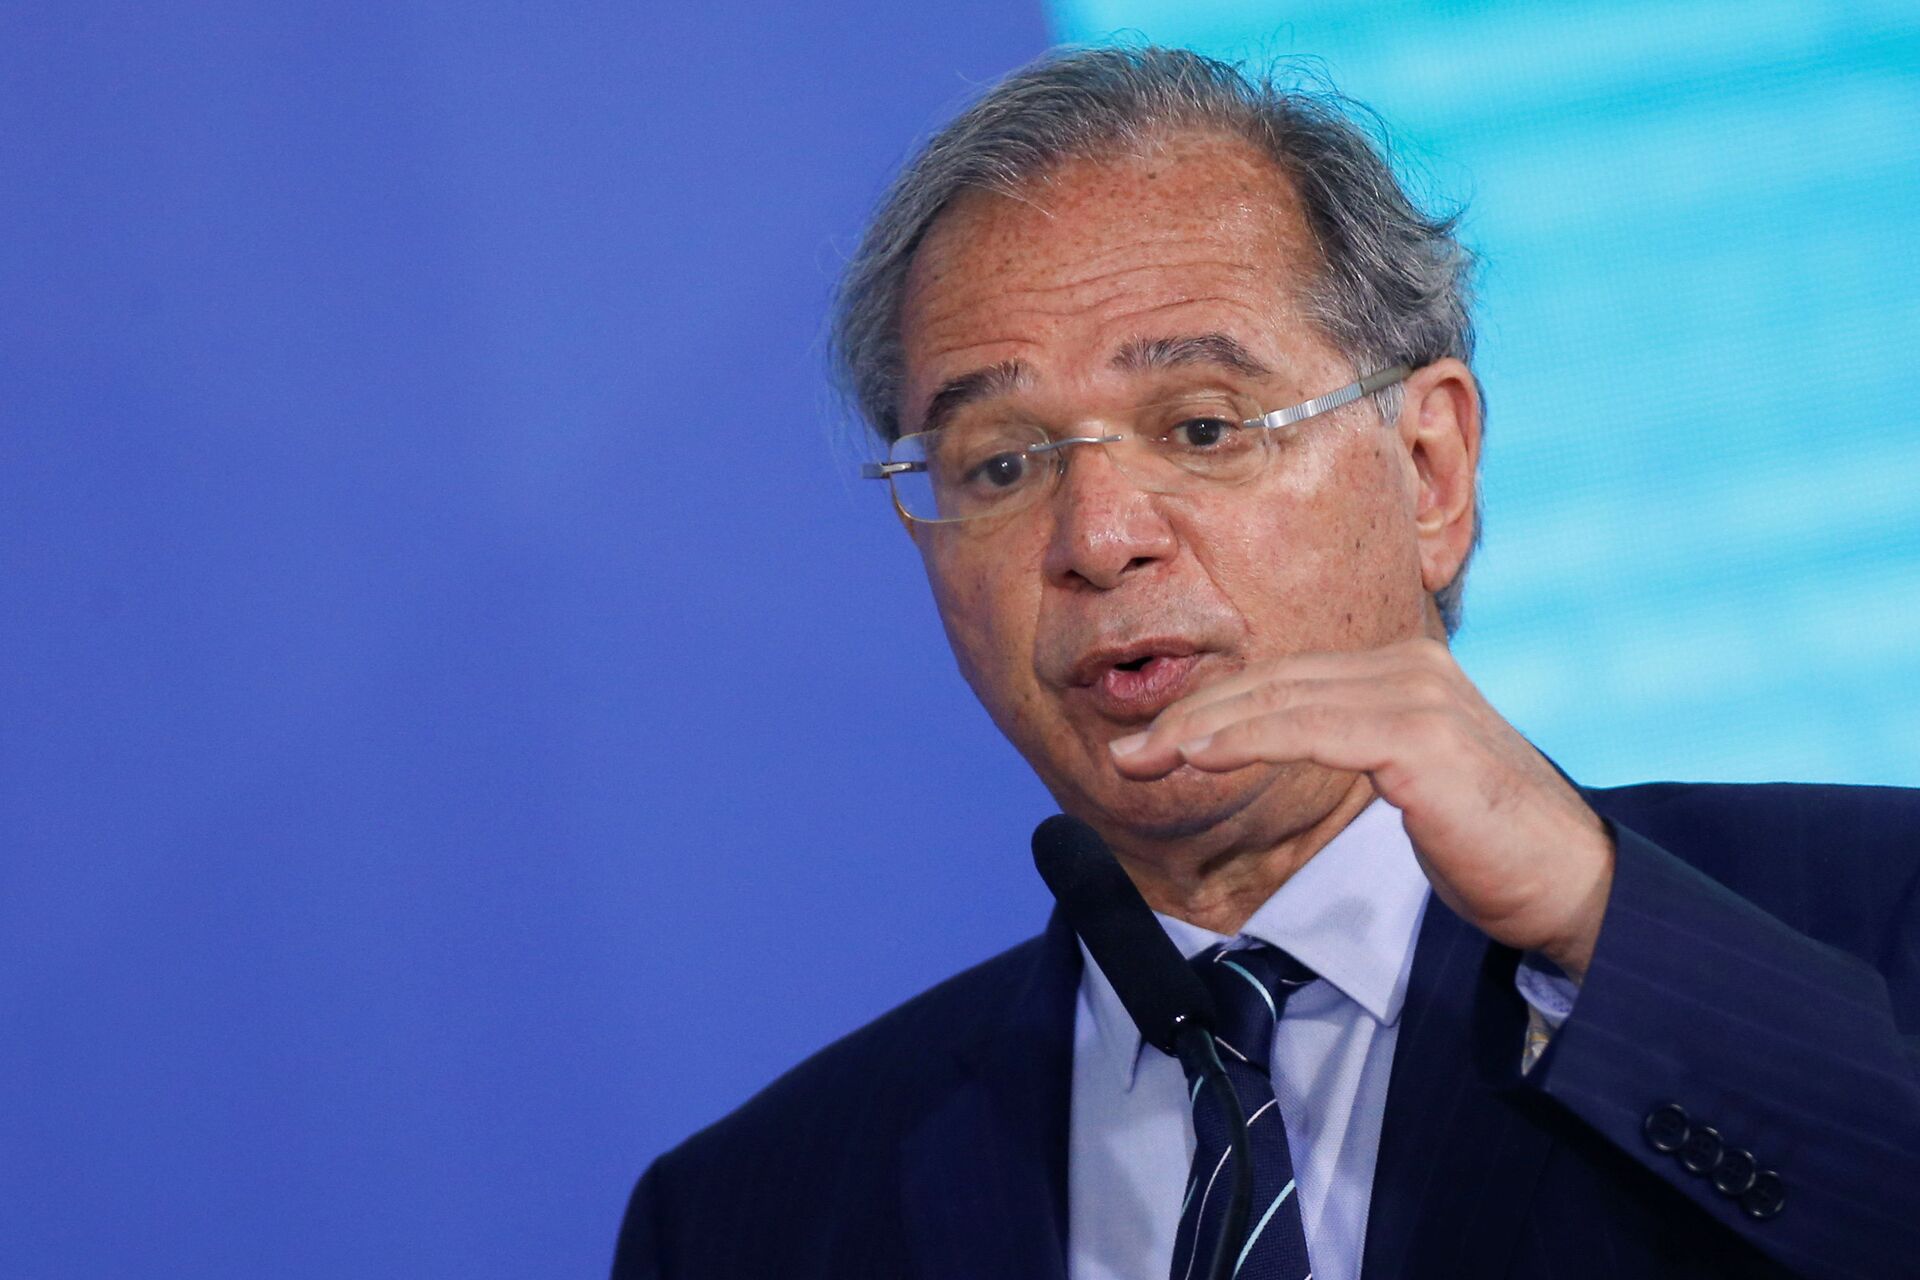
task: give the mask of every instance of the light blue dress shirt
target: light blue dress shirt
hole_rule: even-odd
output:
[[[1237,940],[1281,946],[1323,978],[1293,994],[1276,1029],[1271,1061],[1276,1098],[1286,1127],[1309,1252],[1316,1280],[1358,1280],[1391,1067],[1420,926],[1431,892],[1395,807],[1377,799],[1280,887],[1247,921]],[[1068,1273],[1070,1280],[1167,1280],[1195,1140],[1184,1075],[1176,1060],[1146,1046],[1113,989],[1082,946],[1083,979],[1078,992],[1070,1108]],[[1543,960],[1529,955],[1516,972],[1516,986],[1530,1008],[1528,1044],[1514,1046],[1526,1070],[1573,1009],[1578,986]],[[1189,958],[1227,939],[1190,923],[1155,913],[1181,953]]]

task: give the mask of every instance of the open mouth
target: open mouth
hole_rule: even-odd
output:
[[[1185,693],[1200,656],[1193,653],[1149,652],[1127,655],[1105,666],[1091,685],[1096,703],[1107,717],[1129,722],[1148,719]]]

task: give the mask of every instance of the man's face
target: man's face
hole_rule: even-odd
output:
[[[1131,782],[1115,771],[1107,743],[1139,729],[1176,698],[1256,662],[1303,652],[1360,649],[1435,631],[1415,528],[1420,467],[1402,433],[1364,402],[1312,420],[1277,448],[1261,476],[1241,486],[1177,494],[1146,493],[1119,471],[1103,446],[1070,447],[1066,473],[1050,497],[1010,517],[975,526],[917,525],[913,531],[959,666],[984,706],[1062,804],[1137,853],[1174,840],[1203,850],[1285,837],[1324,817],[1356,780],[1307,764],[1260,766],[1212,776],[1184,767],[1164,779]],[[1006,408],[1062,437],[1125,429],[1135,407],[1191,391],[1224,390],[1269,411],[1327,393],[1373,370],[1353,368],[1307,321],[1301,305],[1318,255],[1286,178],[1237,141],[1185,136],[1147,157],[1070,163],[1014,198],[972,193],[942,214],[913,260],[903,312],[906,381],[900,410],[905,431],[919,429],[935,396],[972,414]]]

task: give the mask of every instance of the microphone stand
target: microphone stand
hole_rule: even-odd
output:
[[[1214,1002],[1200,978],[1187,964],[1098,833],[1082,821],[1060,813],[1038,824],[1032,842],[1036,867],[1066,917],[1108,980],[1148,1045],[1178,1058],[1187,1074],[1208,1089],[1227,1124],[1231,1171],[1230,1196],[1208,1275],[1213,1280],[1232,1280],[1250,1213],[1253,1173],[1245,1114],[1222,1065],[1210,1028],[1216,1016]]]
[[[1176,1017],[1175,1051],[1186,1071],[1199,1077],[1227,1120],[1231,1171],[1230,1195],[1209,1271],[1210,1280],[1231,1280],[1237,1260],[1235,1252],[1242,1244],[1250,1215],[1252,1167],[1244,1110],[1219,1059],[1212,1033],[1189,1016]]]

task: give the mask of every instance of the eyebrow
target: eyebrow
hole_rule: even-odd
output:
[[[1030,373],[1026,366],[1016,360],[1008,360],[951,379],[941,385],[930,398],[919,429],[924,432],[936,429],[966,405],[1007,393],[1030,381]]]
[[[1250,377],[1268,377],[1273,372],[1231,335],[1215,332],[1203,334],[1129,340],[1117,351],[1110,364],[1122,372],[1143,372],[1210,364]],[[938,429],[966,406],[1011,392],[1031,382],[1031,370],[1018,360],[1008,360],[960,375],[941,384],[929,399],[918,430],[924,432]]]
[[[1123,345],[1112,360],[1113,367],[1126,372],[1140,372],[1203,364],[1221,367],[1246,376],[1265,377],[1273,372],[1233,337],[1223,333],[1213,333],[1150,339],[1136,338]]]

